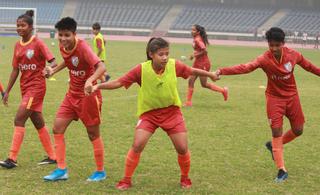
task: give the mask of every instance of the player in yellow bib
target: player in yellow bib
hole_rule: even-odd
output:
[[[93,49],[95,54],[100,58],[102,62],[106,63],[106,48],[105,46],[106,42],[102,34],[101,33],[101,25],[98,23],[94,23],[92,26],[92,31],[94,35],[93,42]],[[109,80],[110,78],[110,77],[106,71],[100,78],[101,82],[105,82]]]
[[[124,178],[115,186],[122,191],[132,186],[131,179],[135,169],[138,165],[141,153],[150,138],[158,127],[162,128],[169,136],[176,150],[181,174],[180,184],[182,188],[190,188],[192,184],[188,174],[190,169],[190,153],[188,147],[187,132],[184,120],[180,109],[181,103],[177,88],[177,76],[186,79],[193,75],[209,77],[213,81],[219,79],[214,72],[208,72],[204,70],[189,67],[181,62],[174,59],[169,58],[169,43],[161,38],[151,38],[147,46],[146,52],[148,60],[136,66],[126,74],[119,79],[96,85],[86,91],[88,94],[98,89],[116,89],[122,87],[128,88],[134,83],[140,85],[138,97],[138,112],[139,120],[136,126],[135,134],[133,144],[128,153],[126,158]]]

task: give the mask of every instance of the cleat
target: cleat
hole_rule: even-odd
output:
[[[275,179],[276,184],[277,183],[281,183],[288,178],[288,173],[282,169],[279,169],[277,177]]]
[[[55,160],[51,159],[48,157],[42,160],[42,161],[37,164],[40,165],[44,165],[51,164],[55,164],[58,162]]]
[[[192,102],[190,101],[188,101],[184,103],[183,106],[186,107],[191,107],[192,106]]]
[[[272,145],[271,141],[268,141],[268,143],[267,141],[265,145],[266,147],[270,152],[273,160],[274,160],[274,158],[272,150]]]
[[[92,182],[96,182],[101,181],[105,179],[106,179],[106,172],[104,171],[95,171],[87,180],[87,181]]]
[[[180,183],[181,188],[186,189],[187,189],[191,188],[192,184],[192,183],[190,178],[181,178]]]
[[[66,180],[68,179],[68,176],[67,169],[60,169],[58,168],[54,170],[51,174],[44,177],[43,179],[46,181],[51,181]]]
[[[222,93],[223,97],[224,97],[224,101],[227,101],[228,99],[228,95],[229,91],[228,87],[224,87],[223,89],[224,89]]]
[[[10,169],[14,168],[18,166],[17,161],[15,161],[9,158],[8,158],[4,161],[0,161],[0,166],[4,167],[5,168]]]
[[[116,186],[117,189],[120,190],[126,190],[132,187],[131,179],[127,179],[123,178],[125,179],[120,180]]]

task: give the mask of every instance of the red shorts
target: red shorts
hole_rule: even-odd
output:
[[[86,127],[91,126],[99,125],[101,121],[100,117],[101,111],[102,98],[101,97],[98,93],[94,93],[89,96],[86,96],[81,98],[77,97],[74,97],[70,94],[66,94],[66,95],[57,112],[56,117],[57,118],[71,119],[76,120],[80,119]]]
[[[37,112],[42,112],[43,106],[44,96],[46,96],[42,93],[38,94],[32,94],[27,93],[22,96],[22,101],[21,99],[20,107],[24,107],[25,109],[30,110]]]
[[[211,65],[210,61],[204,60],[206,61],[201,61],[196,59],[194,62],[192,67],[195,68],[201,69],[207,71],[209,71],[211,69]]]
[[[267,113],[269,121],[271,128],[278,128],[282,127],[283,123],[283,116],[286,116],[289,120],[292,127],[297,126],[303,125],[305,121],[304,116],[298,95],[288,98],[280,98],[269,96],[267,94],[266,99],[267,109]]]
[[[174,134],[176,133],[187,132],[185,125],[184,119],[181,112],[180,108],[176,106],[172,106],[164,108],[163,108],[150,111],[142,114],[139,118],[139,120],[137,124],[136,129],[141,129],[154,133],[157,128],[159,127],[163,129],[168,135]]]

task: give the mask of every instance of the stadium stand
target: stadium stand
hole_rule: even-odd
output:
[[[100,22],[103,26],[112,27],[135,28],[154,28],[162,19],[170,7],[169,5],[153,4],[145,4],[137,2],[132,2],[128,3],[122,2],[107,2],[103,0],[94,0],[90,1],[84,0],[79,0],[77,10],[75,14],[75,19],[78,21],[79,25],[87,26],[91,26],[93,22]]]
[[[0,1],[0,7],[18,7],[37,8],[37,23],[40,24],[44,25],[53,24],[59,19],[63,9],[65,2],[65,0],[23,0],[25,1],[17,0],[4,0]],[[25,12],[25,10],[15,11],[1,10],[0,15],[0,23],[3,24],[9,24],[15,21],[17,17]]]
[[[284,29],[284,30],[293,32],[295,31],[302,32],[306,32],[309,34],[315,34],[319,33],[320,29],[320,12],[318,11],[311,11],[291,10],[288,14],[283,17],[276,25]]]
[[[201,25],[206,26],[208,31],[225,32],[252,32],[265,22],[275,11],[271,9],[261,9],[239,8],[235,8],[220,6],[210,7],[190,6],[186,6],[181,13],[177,18],[171,27],[171,29],[178,30],[189,30],[192,25],[196,23]]]

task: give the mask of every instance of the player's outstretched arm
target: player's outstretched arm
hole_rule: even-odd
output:
[[[220,79],[218,75],[217,76],[216,72],[208,72],[200,69],[194,68],[192,68],[192,75],[197,76],[203,76],[208,77],[213,81],[219,80]]]
[[[228,67],[219,68],[216,72],[216,73],[218,76],[223,75],[231,75],[246,74],[251,72],[255,70],[260,67],[260,63],[261,65],[259,58],[257,58],[257,59],[251,62],[245,64],[241,64]]]
[[[87,95],[94,92],[95,91],[99,89],[103,89],[110,90],[117,89],[123,87],[123,85],[119,80],[119,79],[111,81],[110,81],[98,84],[95,85],[88,89],[87,93],[86,91],[86,95]]]
[[[301,54],[299,62],[296,64],[300,65],[303,69],[316,75],[320,76],[320,67],[318,67],[313,64],[309,61],[309,60],[305,59]]]
[[[12,70],[8,83],[7,87],[5,91],[5,95],[4,95],[2,100],[4,105],[6,105],[7,107],[8,103],[9,94],[19,74],[19,69],[15,67]]]
[[[90,76],[87,80],[85,84],[84,89],[85,94],[89,95],[92,91],[93,86],[93,82],[99,79],[99,78],[106,70],[104,63],[100,62],[96,65],[96,69],[93,75]]]

